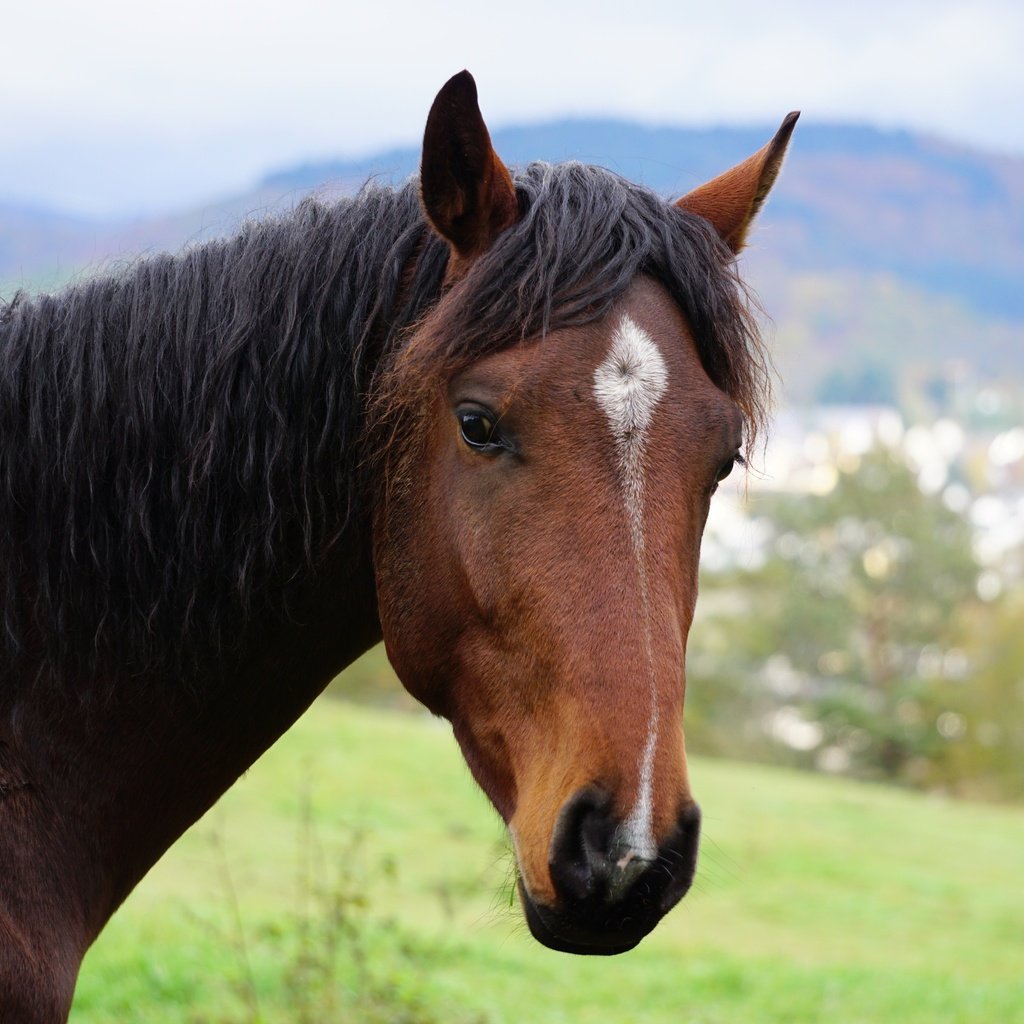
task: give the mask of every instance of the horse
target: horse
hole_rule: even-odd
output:
[[[66,1021],[82,956],[111,915],[162,853],[295,721],[338,672],[381,639],[403,685],[433,713],[448,719],[472,774],[508,827],[518,869],[518,893],[532,935],[558,952],[609,955],[633,948],[689,889],[695,870],[701,816],[689,783],[682,725],[685,647],[696,601],[699,546],[712,494],[750,446],[768,401],[768,360],[734,260],[780,169],[797,114],[791,114],[763,150],[673,203],[596,166],[531,164],[513,174],[494,152],[471,75],[462,71],[441,88],[427,116],[420,176],[397,188],[368,184],[357,196],[328,203],[308,198],[290,213],[243,226],[239,234],[0,307],[0,605],[0,1018],[30,1024]]]

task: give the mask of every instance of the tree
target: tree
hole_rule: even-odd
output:
[[[695,631],[691,678],[698,738],[732,754],[744,743],[759,755],[770,749],[776,758],[858,774],[932,785],[949,774],[938,767],[946,762],[949,744],[963,736],[963,714],[947,703],[973,667],[958,640],[961,615],[978,604],[975,593],[978,568],[972,556],[969,525],[934,495],[923,494],[913,473],[894,451],[879,448],[864,457],[854,472],[840,472],[835,488],[827,496],[777,495],[758,499],[754,509],[769,537],[765,565],[754,572],[728,574],[704,579],[705,623]],[[750,702],[739,735],[726,742],[708,726],[718,720],[715,682],[698,682],[714,663],[709,651],[724,635],[730,638],[723,693],[734,720],[741,696]]]

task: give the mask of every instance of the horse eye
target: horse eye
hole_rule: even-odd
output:
[[[731,473],[733,468],[736,463],[736,459],[734,456],[720,469],[716,477],[716,481],[720,482],[727,478]]]
[[[497,441],[494,422],[486,415],[478,411],[464,411],[459,414],[460,428],[462,437],[466,444],[475,449],[486,449],[495,446]]]
[[[716,477],[716,483],[721,482],[729,476],[736,465],[744,465],[746,464],[742,454],[737,453],[727,461],[720,469]]]

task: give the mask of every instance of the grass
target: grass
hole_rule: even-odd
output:
[[[510,864],[500,823],[470,780],[447,727],[419,716],[367,710],[324,698],[157,866],[117,915],[86,958],[71,1019],[72,1024],[290,1021],[473,1022],[530,1024],[798,1022],[1024,1022],[1024,812],[1020,809],[944,802],[900,791],[731,762],[695,760],[691,772],[705,812],[705,836],[695,889],[637,950],[615,959],[569,957],[544,950],[529,937],[508,897]],[[316,974],[335,972],[331,1000],[303,1010],[298,997]]]

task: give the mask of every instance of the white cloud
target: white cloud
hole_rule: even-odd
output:
[[[418,138],[432,96],[449,75],[467,65],[477,77],[485,112],[493,124],[519,122],[566,114],[613,114],[664,122],[774,122],[791,107],[802,107],[808,120],[844,119],[920,128],[986,146],[1024,153],[1024,5],[1001,1],[871,0],[829,7],[803,0],[776,3],[728,2],[689,8],[666,0],[636,0],[632,3],[522,1],[504,10],[465,1],[432,6],[413,0],[361,5],[275,0],[182,0],[158,6],[120,0],[42,0],[6,11],[0,43],[0,123],[4,124],[5,156],[0,166],[0,196],[19,194],[87,207],[82,192],[104,184],[122,199],[134,186],[140,199],[233,188],[264,170],[315,155],[362,152]]]

